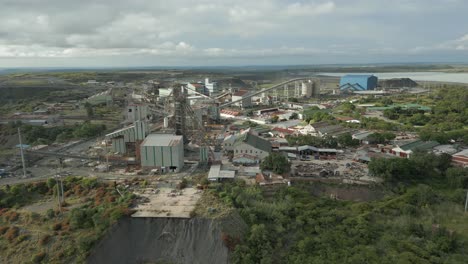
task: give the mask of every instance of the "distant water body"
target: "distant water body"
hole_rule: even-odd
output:
[[[376,76],[380,79],[405,78],[409,78],[415,81],[428,81],[445,82],[464,83],[468,84],[468,73],[455,73],[433,72],[387,72],[383,73],[319,73],[319,75],[340,77],[349,74],[357,75],[364,74],[372,74]]]

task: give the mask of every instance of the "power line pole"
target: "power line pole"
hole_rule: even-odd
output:
[[[57,188],[57,198],[59,210],[60,214],[62,212],[61,205],[60,190],[59,182],[58,179],[58,175],[55,175],[56,184]]]
[[[63,159],[61,158],[59,158],[59,172],[58,176],[60,180],[61,190],[61,199],[60,199],[63,204],[64,201],[64,196],[63,181],[61,173],[62,172],[63,164]]]
[[[24,156],[23,147],[21,136],[20,127],[18,127],[18,134],[19,138],[20,150],[21,157],[23,170],[23,176],[26,177],[26,168]]]
[[[467,189],[467,194],[465,204],[465,214],[467,212],[468,206],[468,191]]]
[[[63,180],[60,176],[61,191],[61,201],[63,204],[64,200],[64,193],[63,184]]]

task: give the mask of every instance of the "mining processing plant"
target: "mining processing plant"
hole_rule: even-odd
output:
[[[179,171],[183,165],[184,158],[194,158],[200,164],[211,164],[216,162],[214,151],[219,142],[215,139],[224,132],[224,127],[221,123],[220,113],[221,109],[233,106],[242,106],[241,102],[251,102],[251,98],[260,96],[272,100],[279,100],[279,97],[285,98],[294,97],[311,97],[318,94],[318,88],[317,81],[309,78],[297,78],[280,83],[268,88],[242,94],[242,96],[236,97],[237,92],[232,90],[219,92],[213,89],[207,94],[197,85],[187,85],[175,84],[167,91],[147,92],[141,91],[141,96],[134,96],[127,101],[125,120],[122,128],[106,135],[105,138],[111,150],[107,152],[107,160],[119,161],[123,163],[139,165],[143,168],[151,168],[163,171]]]

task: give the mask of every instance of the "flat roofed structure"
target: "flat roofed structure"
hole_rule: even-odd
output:
[[[143,141],[142,145],[161,146],[175,146],[179,144],[182,139],[182,136],[173,135],[169,134],[151,134]]]
[[[184,164],[184,160],[183,137],[181,136],[169,134],[149,134],[140,146],[141,162],[141,166],[145,168],[159,168],[163,171],[179,172],[182,168]]]
[[[212,165],[208,174],[208,180],[213,181],[233,180],[235,177],[235,171],[223,170],[221,170],[221,165]]]

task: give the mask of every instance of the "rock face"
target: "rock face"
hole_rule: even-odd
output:
[[[120,221],[99,244],[95,246],[88,258],[88,263],[96,264],[107,263],[117,264],[122,263],[202,263],[228,263],[228,250],[223,243],[220,229],[212,220],[196,218],[188,219],[166,218],[127,218]]]

